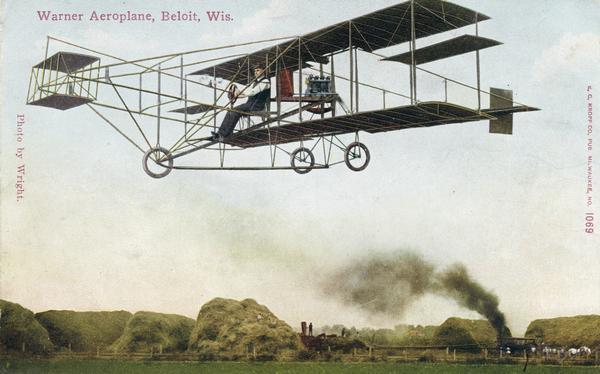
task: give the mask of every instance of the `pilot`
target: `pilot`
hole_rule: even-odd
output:
[[[234,107],[232,111],[228,111],[218,131],[212,132],[213,140],[217,140],[221,141],[232,134],[235,127],[244,112],[264,111],[266,103],[270,96],[270,80],[265,75],[265,70],[263,65],[254,65],[255,82],[241,91],[236,89],[236,98],[241,97],[248,97],[246,103]]]

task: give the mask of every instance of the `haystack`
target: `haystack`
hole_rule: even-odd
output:
[[[410,346],[411,345],[433,345],[434,335],[439,326],[429,325],[424,326],[418,325],[397,325],[394,329],[395,334],[399,337],[397,344]]]
[[[122,352],[148,352],[152,351],[157,352],[161,351],[166,352],[181,352],[186,350],[190,334],[194,326],[194,320],[184,316],[173,314],[165,314],[145,311],[141,311],[134,314],[127,323],[123,333],[119,339],[111,346],[111,350]]]
[[[436,329],[433,339],[435,344],[453,346],[464,346],[465,349],[473,350],[477,350],[479,345],[492,345],[496,343],[497,334],[495,330],[487,320],[473,320],[451,317]]]
[[[600,348],[600,315],[579,315],[581,316],[550,318],[552,319],[540,319],[532,321],[529,325],[525,334],[526,337],[537,338],[545,344],[566,347],[577,347],[585,346],[593,348]]]
[[[283,350],[296,350],[300,348],[300,341],[297,333],[293,331],[291,327],[283,321],[279,319],[265,306],[258,304],[254,299],[247,299],[240,301],[229,299],[215,298],[202,306],[189,342],[189,350],[208,355],[243,355],[251,352],[260,355],[274,355]]]
[[[98,348],[103,348],[107,347],[120,337],[124,329],[127,322],[132,316],[131,312],[123,311],[79,312],[64,310],[52,310],[36,314],[36,319],[45,327],[49,334],[51,340],[58,349],[67,349],[70,347],[72,351],[81,352],[93,352]]]
[[[0,342],[3,348],[7,350],[16,350],[21,351],[24,345],[25,351],[29,353],[46,353],[50,351],[54,348],[49,338],[48,331],[34,318],[34,313],[18,304],[9,302],[4,300],[0,300]]]

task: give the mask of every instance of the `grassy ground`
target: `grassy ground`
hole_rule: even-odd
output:
[[[0,373],[50,374],[113,373],[139,374],[168,373],[184,374],[191,373],[265,373],[282,374],[305,373],[360,373],[368,374],[389,373],[426,373],[430,374],[461,373],[522,373],[522,365],[483,365],[419,364],[369,363],[314,363],[310,362],[302,363],[240,363],[236,362],[210,363],[195,363],[139,362],[93,360],[78,361],[72,360],[25,360],[11,361],[1,360],[0,365]],[[598,373],[598,367],[529,366],[526,372],[531,374],[554,373]]]

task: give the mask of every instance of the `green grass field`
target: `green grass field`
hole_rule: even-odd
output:
[[[203,363],[138,362],[93,360],[78,361],[72,360],[24,360],[10,361],[2,360],[0,364],[0,373],[14,373],[85,374],[103,373],[150,374],[157,373],[166,374],[175,373],[179,374],[196,373],[265,373],[282,374],[305,373],[362,373],[367,374],[390,373],[426,373],[430,374],[459,373],[522,373],[522,365],[484,365],[418,364],[370,363],[320,363],[308,362],[284,363],[280,362],[262,363],[217,362]],[[526,372],[534,374],[547,373],[599,373],[598,367],[529,366]]]

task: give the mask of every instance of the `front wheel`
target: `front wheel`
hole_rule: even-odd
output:
[[[171,172],[173,165],[173,159],[169,151],[162,147],[156,147],[152,148],[145,153],[142,162],[144,171],[150,176],[154,178],[162,178],[166,176]],[[163,164],[166,160],[167,165]]]
[[[344,156],[344,160],[346,165],[350,170],[358,172],[364,170],[368,165],[370,161],[370,153],[367,147],[363,143],[357,142],[353,142],[348,145],[345,150]]]
[[[315,163],[315,159],[313,153],[309,149],[304,147],[300,147],[295,150],[291,153],[291,166],[294,171],[300,174],[305,174],[311,171]]]

